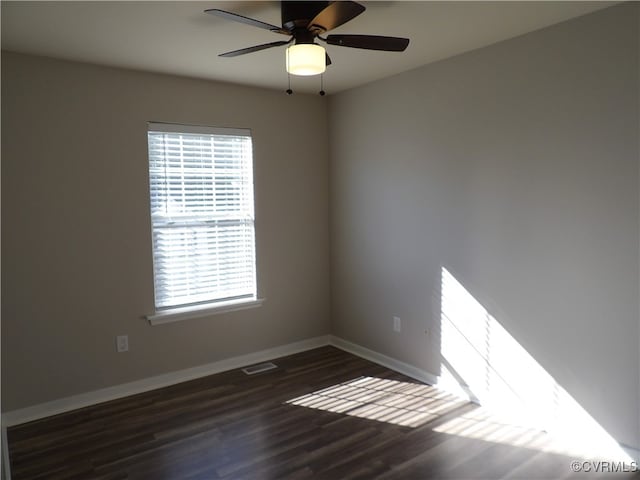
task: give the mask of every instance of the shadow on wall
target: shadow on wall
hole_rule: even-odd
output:
[[[611,437],[540,365],[471,294],[445,267],[441,268],[441,375],[438,386],[461,395],[485,407],[509,423],[538,428],[570,440],[572,446],[584,455],[629,461],[629,457]],[[443,432],[448,433],[445,425]]]

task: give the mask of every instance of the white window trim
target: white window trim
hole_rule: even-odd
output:
[[[260,307],[266,299],[258,298],[256,299],[240,299],[224,302],[219,302],[196,305],[160,310],[153,314],[144,316],[149,322],[153,326],[185,320],[236,311]]]
[[[251,136],[251,130],[247,128],[214,127],[198,125],[177,124],[158,122],[148,122],[149,129],[160,132],[175,133],[180,133],[214,135],[250,136]]]

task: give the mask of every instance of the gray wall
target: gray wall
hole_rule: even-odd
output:
[[[440,373],[441,267],[447,268],[580,404],[620,441],[639,447],[640,335],[639,320],[638,5],[622,5],[331,97],[327,116],[326,99],[157,75],[2,53],[2,409],[6,411],[328,333],[333,333],[436,374]],[[261,308],[152,327],[140,317],[154,308],[147,185],[146,122],[150,120],[252,128],[254,138],[259,289],[267,301]],[[131,352],[115,353],[115,335],[129,333]],[[304,122],[292,121],[290,111],[313,110]],[[393,315],[402,317],[403,332],[392,333]],[[332,325],[329,321],[329,257],[331,261]]]
[[[638,4],[618,6],[330,97],[329,111],[333,334],[440,375],[440,323],[441,267],[446,268],[504,327],[616,440],[639,448],[639,315]],[[402,333],[392,332],[392,316],[402,317]]]
[[[295,95],[290,97],[277,92],[2,53],[2,409],[6,411],[284,344],[328,333],[329,324],[328,243],[328,195],[326,101],[316,96]],[[259,291],[266,299],[263,307],[153,327],[140,317],[153,311],[153,286],[148,195],[147,122],[153,121],[252,128],[254,148],[257,250]],[[130,352],[116,354],[115,335],[129,333]],[[291,112],[313,112],[301,122],[292,119]]]

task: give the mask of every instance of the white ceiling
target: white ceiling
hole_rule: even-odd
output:
[[[277,25],[281,25],[279,1],[183,1],[63,2],[1,1],[1,40],[3,49],[79,61],[237,83],[283,90],[287,88],[287,78],[284,67],[284,46],[232,58],[218,58],[219,53],[287,38],[278,34],[204,14],[206,8],[219,8]],[[528,32],[609,6],[617,2],[572,1],[512,2],[482,2],[365,1],[366,11],[356,18],[331,32],[400,36],[412,39],[408,49],[402,53],[368,51],[335,46],[326,47],[333,63],[324,75],[325,90],[331,94]],[[301,92],[318,92],[319,77],[292,77],[292,89]]]

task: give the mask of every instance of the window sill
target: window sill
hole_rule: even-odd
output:
[[[202,305],[168,309],[149,315],[144,316],[152,326],[212,315],[247,309],[260,307],[265,299],[260,299],[253,299],[249,300],[245,299],[226,302],[221,302],[214,305]]]

